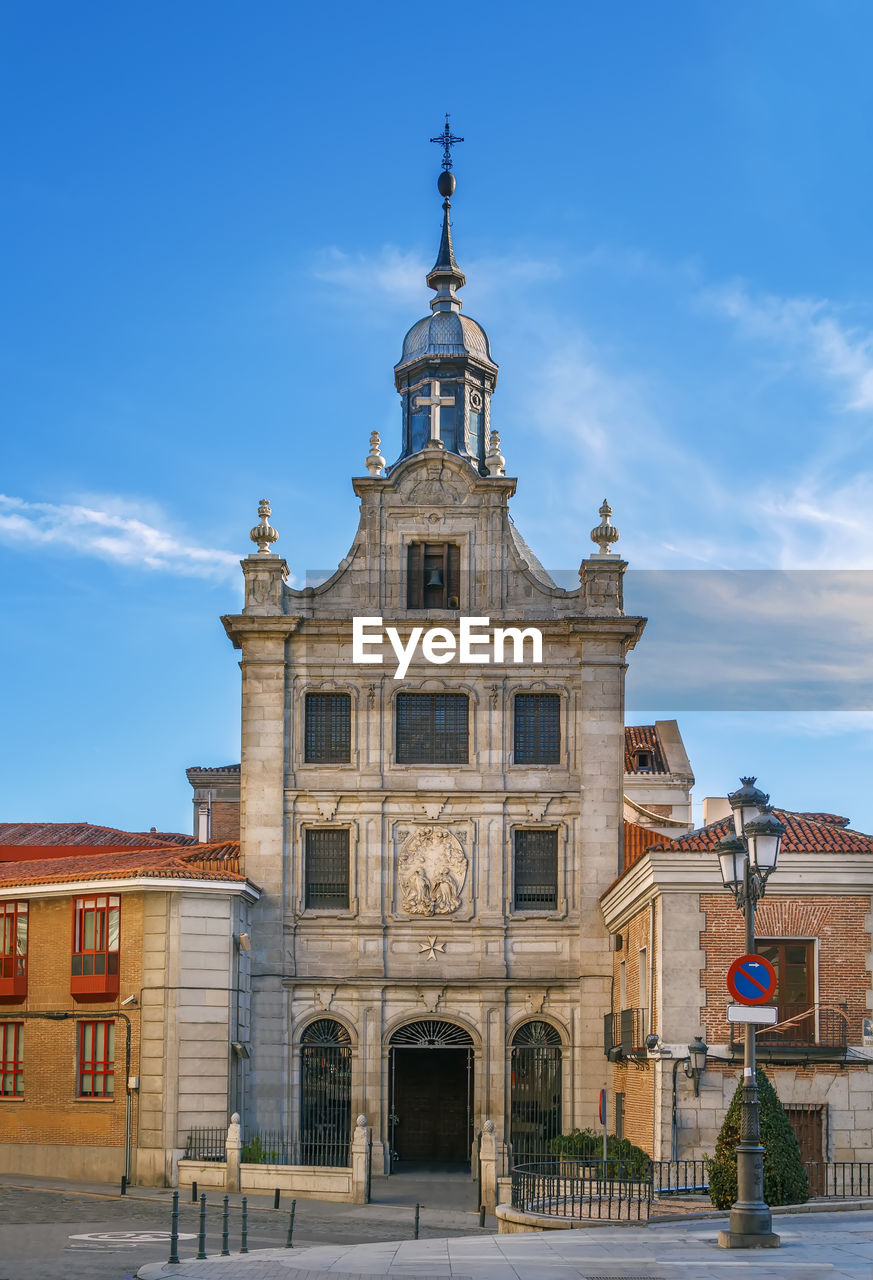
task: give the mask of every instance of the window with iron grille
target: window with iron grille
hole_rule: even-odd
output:
[[[468,763],[468,698],[462,694],[400,693],[396,700],[396,758],[398,763]]]
[[[23,1050],[24,1022],[0,1022],[0,1097],[23,1097]]]
[[[78,1023],[78,1097],[114,1097],[115,1060],[115,1021],[95,1021],[85,1020]]]
[[[514,709],[514,763],[519,764],[546,763],[558,763],[560,759],[560,696],[555,694],[520,694],[515,694]]]
[[[557,908],[557,855],[558,833],[556,829],[519,829],[514,832],[514,911],[551,910]]]
[[[341,828],[315,828],[305,831],[305,907],[347,910],[349,906],[349,830]]]
[[[435,544],[413,543],[408,546],[407,559],[407,609],[460,609],[460,547],[456,544]]]
[[[307,693],[305,697],[305,762],[310,763],[350,763],[350,741],[351,699],[348,693]]]
[[[0,998],[22,998],[27,992],[28,903],[24,901],[10,901],[0,904]]]

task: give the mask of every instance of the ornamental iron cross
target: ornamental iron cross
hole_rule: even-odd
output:
[[[440,396],[440,382],[434,379],[431,383],[431,396],[417,396],[413,404],[416,409],[428,406],[430,407],[430,442],[439,442],[441,438],[440,433],[440,409],[442,405],[453,406],[455,402],[455,396]]]
[[[429,140],[433,143],[437,143],[443,147],[442,167],[444,171],[451,171],[453,164],[451,150],[453,145],[463,142],[464,138],[452,134],[449,122],[449,113],[446,113],[444,130],[441,134]]]

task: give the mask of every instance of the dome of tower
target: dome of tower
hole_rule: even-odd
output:
[[[410,361],[433,356],[471,356],[493,364],[488,337],[484,329],[473,319],[453,311],[436,311],[430,316],[422,319],[412,326],[404,338],[400,367]]]

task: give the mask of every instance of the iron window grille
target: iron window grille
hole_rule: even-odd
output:
[[[517,693],[514,702],[514,763],[519,764],[543,763],[548,764],[558,763],[560,759],[560,695],[540,693],[527,694]]]
[[[521,829],[514,832],[514,895],[513,910],[520,911],[553,910],[557,908],[557,855],[558,833],[556,829]]]
[[[315,828],[305,831],[305,908],[319,908],[347,910],[349,906],[349,830],[345,828]]]
[[[28,901],[10,901],[0,904],[0,997],[24,997],[27,991]]]
[[[396,763],[468,763],[468,700],[466,694],[400,693],[396,700]]]
[[[82,1098],[114,1097],[115,1069],[115,1021],[95,1021],[85,1020],[78,1023],[79,1052],[78,1057],[78,1096]]]
[[[551,1153],[551,1141],[562,1133],[562,1057],[560,1035],[550,1024],[540,1021],[530,1021],[519,1027],[512,1038],[511,1061],[510,1138],[514,1161],[519,1162],[530,1159],[547,1158]]]
[[[456,544],[435,544],[413,543],[408,546],[407,559],[407,609],[460,609],[460,547]]]
[[[344,1166],[348,1164],[351,1132],[351,1043],[348,1031],[335,1019],[321,1018],[304,1029],[301,1042],[301,1100],[299,1150],[294,1154],[299,1163],[307,1165]]]
[[[23,1097],[23,1050],[24,1028],[23,1022],[7,1022],[0,1024],[0,1097]]]
[[[349,763],[351,756],[351,699],[348,693],[306,693],[305,699],[304,758],[306,763]]]

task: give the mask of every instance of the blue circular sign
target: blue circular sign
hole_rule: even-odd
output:
[[[754,954],[747,954],[734,961],[728,971],[727,984],[729,990],[736,1000],[743,1004],[750,1005],[762,1004],[771,999],[776,989],[777,976],[772,964],[762,956]]]

